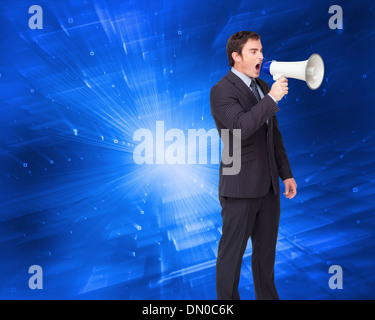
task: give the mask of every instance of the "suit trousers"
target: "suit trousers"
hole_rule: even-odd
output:
[[[260,198],[240,198],[220,197],[220,201],[222,208],[222,235],[219,242],[216,269],[216,288],[218,300],[240,300],[238,288],[240,277],[243,256],[247,246],[248,239],[251,238],[252,246],[252,255],[251,262],[255,295],[256,300],[279,300],[274,281],[274,269],[276,246],[280,215],[280,194],[275,195],[273,191],[272,182],[269,192],[264,196]]]

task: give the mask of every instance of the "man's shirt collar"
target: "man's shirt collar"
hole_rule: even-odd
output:
[[[240,72],[233,67],[232,66],[231,70],[234,74],[238,76],[247,86],[248,87],[250,87],[251,82],[253,79]]]

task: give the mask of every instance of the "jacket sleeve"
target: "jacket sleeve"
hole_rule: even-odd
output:
[[[232,131],[234,129],[241,129],[241,139],[243,140],[248,138],[264,125],[267,119],[276,114],[280,109],[271,97],[267,95],[258,103],[252,107],[249,111],[245,112],[234,92],[231,88],[223,84],[217,84],[212,87],[210,95],[211,113],[213,117],[220,121],[225,127]]]
[[[274,142],[274,151],[276,164],[278,169],[278,173],[282,181],[289,178],[292,178],[293,176],[290,166],[286,151],[284,146],[282,137],[281,133],[279,129],[277,117],[275,115],[274,120],[273,132]]]

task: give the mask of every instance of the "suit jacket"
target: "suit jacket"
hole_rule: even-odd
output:
[[[260,79],[256,79],[258,85],[264,93],[264,98],[258,103],[250,88],[233,72],[229,71],[221,80],[212,87],[210,95],[211,113],[221,137],[221,129],[229,129],[230,155],[233,155],[233,129],[241,129],[241,171],[235,175],[223,175],[223,167],[232,165],[225,165],[222,160],[220,166],[219,196],[239,198],[255,198],[264,196],[270,188],[271,182],[275,194],[279,194],[279,177],[283,180],[293,177],[288,158],[284,146],[277,119],[275,115],[280,109],[271,97],[267,94],[270,90],[269,84]],[[265,124],[268,118],[269,124]]]

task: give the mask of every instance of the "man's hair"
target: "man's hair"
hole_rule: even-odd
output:
[[[260,40],[260,35],[254,32],[248,31],[241,31],[233,34],[228,40],[226,48],[228,57],[229,65],[233,67],[234,65],[234,61],[232,57],[232,52],[236,52],[241,55],[243,47],[249,39],[256,40]]]

